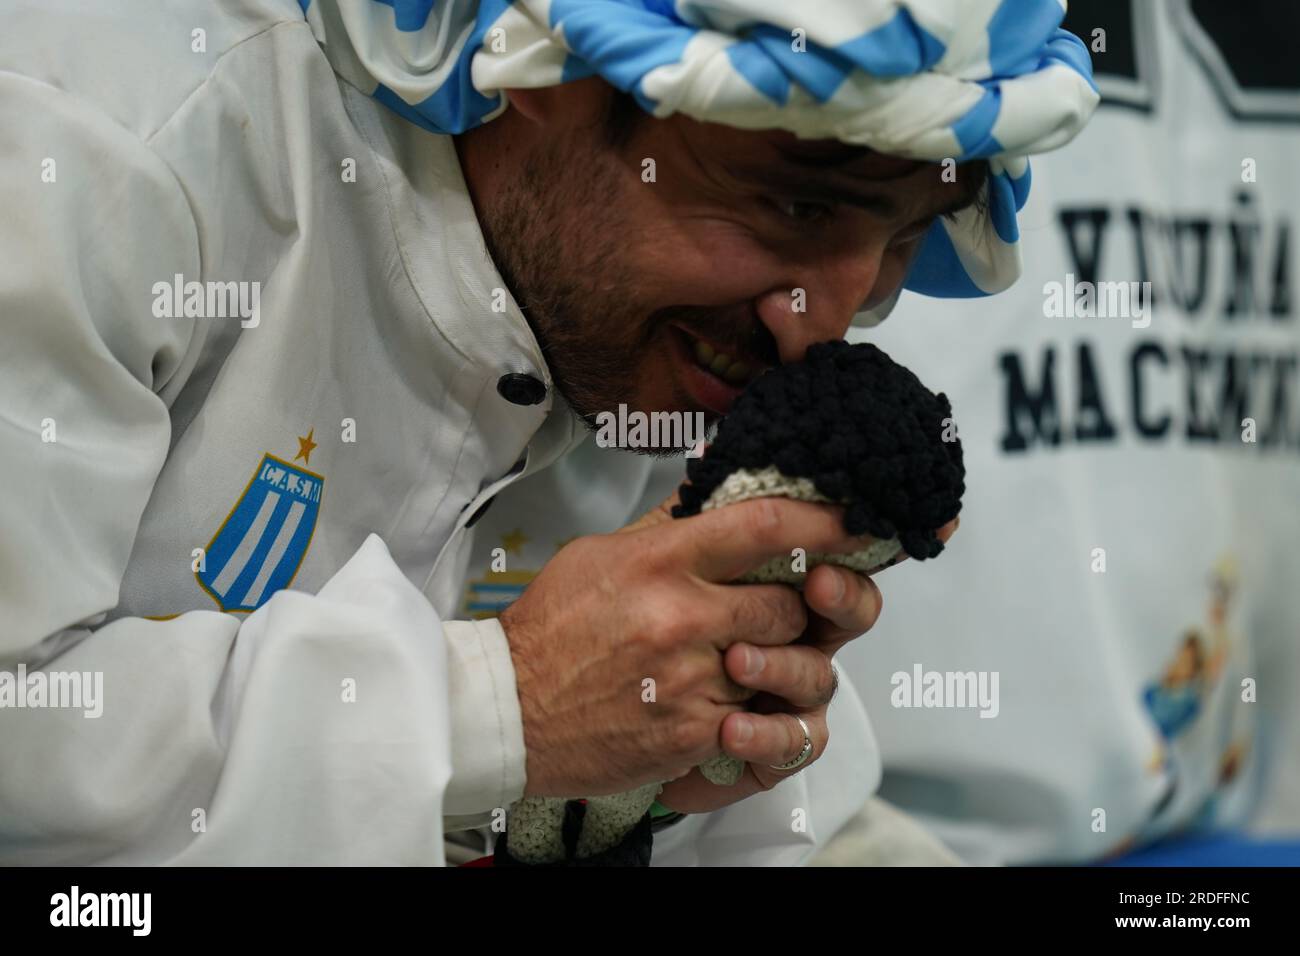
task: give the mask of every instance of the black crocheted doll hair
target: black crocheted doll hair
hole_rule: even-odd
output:
[[[703,458],[689,460],[674,517],[694,515],[729,475],[740,469],[755,471],[773,466],[786,477],[810,479],[820,494],[845,506],[844,527],[852,535],[868,534],[882,540],[896,537],[907,554],[919,560],[937,555],[944,547],[934,532],[958,515],[964,484],[962,449],[951,420],[951,404],[945,395],[931,393],[911,371],[896,363],[875,345],[836,341],[810,346],[803,361],[780,366],[760,376],[735,401]]]

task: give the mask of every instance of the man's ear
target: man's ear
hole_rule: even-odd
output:
[[[588,77],[560,85],[537,88],[513,88],[505,91],[512,108],[518,111],[521,117],[539,126],[559,128],[569,126],[584,125],[603,119],[614,89],[600,77]]]

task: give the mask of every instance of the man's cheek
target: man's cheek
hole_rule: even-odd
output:
[[[656,241],[642,244],[638,259],[648,274],[669,284],[659,286],[660,294],[668,294],[678,302],[700,304],[727,302],[762,294],[782,271],[783,252],[748,219],[740,216],[697,216],[683,215],[666,227],[654,229],[650,234],[659,236]]]

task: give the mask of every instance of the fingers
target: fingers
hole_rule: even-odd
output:
[[[867,572],[868,575],[873,575],[908,560],[909,556],[905,551],[899,550],[892,558]],[[960,521],[959,517],[954,519],[935,531],[936,536],[940,542],[946,544],[958,528]]]
[[[705,585],[708,591],[708,633],[712,635],[714,645],[720,650],[741,640],[762,645],[779,645],[791,642],[804,633],[808,624],[807,607],[797,591],[784,585],[711,585]]]
[[[878,587],[871,578],[831,565],[822,565],[812,569],[808,576],[803,593],[808,608],[815,617],[810,625],[807,640],[816,644],[828,654],[832,654],[850,640],[871,629],[878,619],[882,608],[883,598]]]
[[[773,497],[766,497],[730,505],[677,521],[682,537],[683,559],[700,577],[717,582],[730,581],[776,556],[790,557],[794,548],[802,548],[805,553],[820,552],[849,553],[862,549],[867,539],[850,535],[842,528],[842,508]]]
[[[833,666],[829,657],[822,649],[803,645],[762,648],[742,643],[731,646],[724,655],[724,667],[729,678],[741,686],[781,698],[797,709],[816,709],[826,706],[832,699],[837,683]]]
[[[694,768],[685,776],[665,783],[658,799],[661,805],[678,812],[694,814],[710,812],[769,789],[757,779],[752,765],[746,764],[745,771],[739,781],[731,787],[721,787],[707,780],[698,769]],[[770,771],[774,776],[778,771]]]
[[[712,703],[725,707],[733,705],[743,705],[749,702],[757,695],[758,691],[741,685],[729,676],[725,667],[718,667],[714,681],[714,685],[711,697]]]
[[[766,715],[743,712],[731,714],[723,721],[721,739],[723,750],[729,755],[755,764],[764,769],[790,761],[799,755],[804,746],[804,730],[792,714],[781,713]],[[825,751],[829,736],[823,713],[805,713],[800,715],[808,726],[813,746],[812,756],[798,769],[803,769],[815,758]]]
[[[871,579],[836,566],[822,565],[811,570],[802,594],[784,585],[704,585],[708,593],[707,632],[712,635],[714,645],[721,650],[739,641],[766,646],[787,644],[801,636],[808,642],[817,644],[825,653],[832,654],[846,642],[870,629],[879,617],[883,600],[879,589]]]

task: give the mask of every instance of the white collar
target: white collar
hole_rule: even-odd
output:
[[[532,331],[489,254],[451,136],[431,133],[400,117],[376,101],[352,89],[351,115],[372,147],[383,174],[389,215],[404,270],[430,324],[461,361],[477,368],[494,383],[506,374],[521,373],[534,377],[546,385],[546,398],[537,406],[519,406],[545,416],[530,447],[529,473],[556,460],[585,439],[587,428],[560,395]],[[503,304],[505,312],[492,311],[494,300]]]

